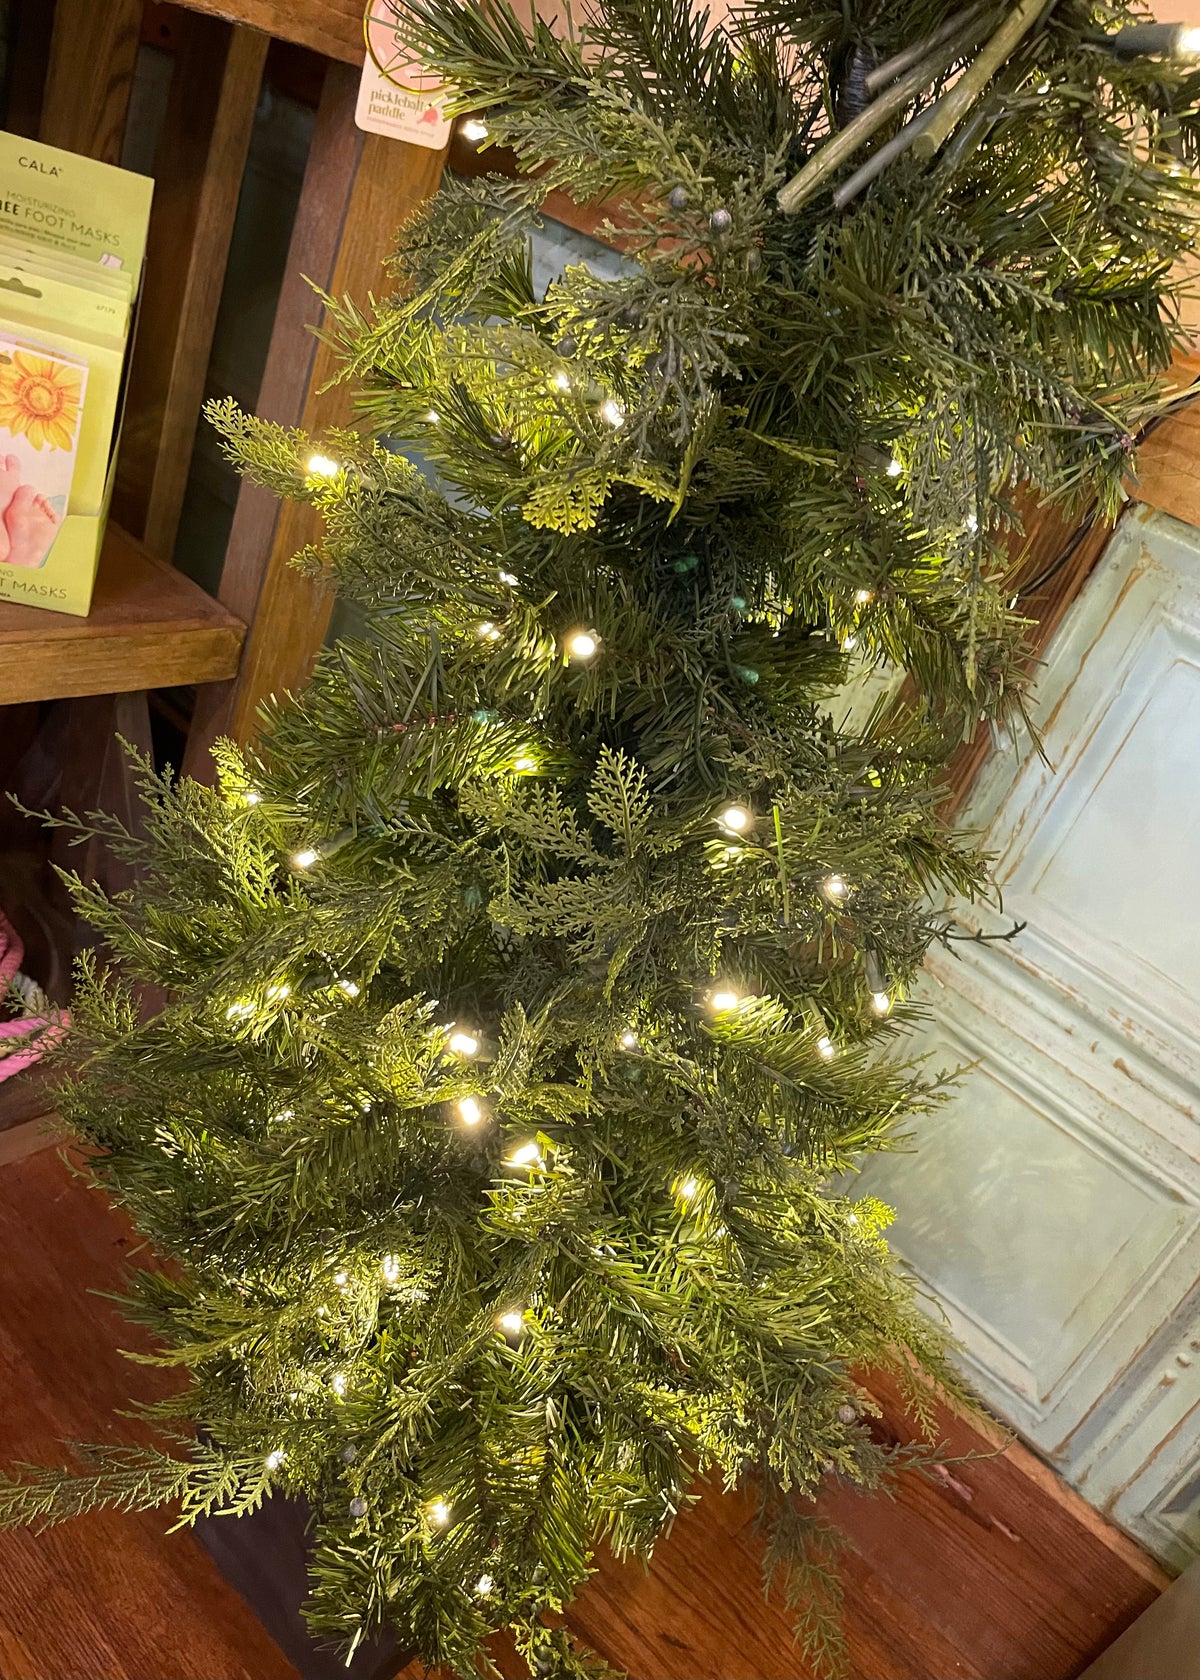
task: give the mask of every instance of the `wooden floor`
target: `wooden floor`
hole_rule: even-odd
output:
[[[855,1680],[1068,1680],[1156,1596],[1163,1578],[1139,1551],[1058,1486],[1051,1474],[1019,1448],[1001,1454],[954,1466],[935,1480],[908,1479],[894,1502],[835,1493],[828,1504],[859,1548],[846,1562],[849,1634]],[[0,1680],[284,1680],[295,1673],[188,1534],[165,1534],[166,1518],[152,1513],[136,1517],[98,1516],[45,1532],[0,1534]],[[130,1439],[133,1425],[113,1415],[134,1394],[147,1395],[162,1376],[122,1360],[116,1349],[139,1341],[90,1290],[114,1290],[130,1244],[122,1224],[48,1150],[0,1167],[0,1461],[54,1459],[59,1439]],[[650,1573],[608,1563],[571,1613],[572,1626],[635,1680],[807,1680],[781,1609],[763,1603],[746,1509],[735,1500],[708,1496],[663,1545]],[[947,1433],[957,1451],[990,1445],[965,1424],[947,1417]]]

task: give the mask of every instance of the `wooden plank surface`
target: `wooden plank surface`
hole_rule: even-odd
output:
[[[137,1516],[95,1514],[39,1534],[30,1530],[0,1533],[0,1676],[14,1680],[296,1680],[294,1671],[189,1533],[168,1534],[169,1514],[151,1512]],[[75,1178],[54,1150],[40,1150],[0,1169],[0,1384],[5,1398],[0,1411],[0,1461],[64,1462],[63,1439],[136,1440],[137,1426],[114,1415],[135,1392],[147,1399],[165,1391],[175,1378],[129,1363],[116,1350],[145,1345],[93,1291],[119,1290],[125,1259],[136,1243],[125,1226]]]
[[[116,526],[109,525],[90,617],[83,618],[0,601],[0,705],[70,696],[111,693],[223,680],[235,673],[245,626],[189,579],[149,555]]]
[[[40,138],[50,144],[111,163],[119,164],[141,27],[142,0],[57,0],[49,68],[42,109]]]
[[[283,40],[298,44],[335,59],[361,66],[364,55],[363,0],[184,0],[190,9],[230,20]]]
[[[145,283],[135,346],[113,506],[115,517],[153,553],[168,560],[172,555],[184,498],[227,261],[268,44],[267,36],[208,17],[183,13],[167,111],[155,161],[155,192],[147,249]]]
[[[867,1680],[1066,1680],[1108,1644],[1160,1591],[1165,1579],[1153,1564],[1020,1447],[994,1454],[995,1438],[945,1411],[941,1428],[953,1453],[988,1453],[931,1478],[908,1477],[894,1501],[832,1489],[825,1506],[858,1548],[844,1562],[852,1676]],[[180,1680],[281,1680],[289,1671],[201,1558],[189,1535],[166,1536],[167,1516],[89,1518],[40,1534],[0,1534],[0,1671],[7,1680],[141,1680],[150,1674]],[[129,1439],[134,1427],[113,1411],[158,1391],[164,1374],[127,1363],[116,1350],[143,1344],[90,1290],[117,1290],[129,1233],[122,1221],[49,1150],[0,1169],[0,1377],[5,1393],[0,1458],[48,1458],[60,1439]],[[709,1492],[660,1548],[650,1572],[607,1562],[569,1616],[575,1631],[637,1680],[808,1680],[782,1606],[763,1603],[755,1539],[744,1502]],[[902,1429],[893,1395],[883,1389],[886,1433]]]
[[[342,386],[321,390],[336,368],[335,353],[312,335],[321,315],[305,276],[336,296],[349,295],[361,301],[389,284],[381,266],[405,217],[438,188],[445,154],[358,132],[353,121],[357,78],[351,70],[336,65],[329,73],[304,182],[257,411],[265,417],[318,435],[328,427],[346,424],[352,413],[352,393]],[[200,698],[184,769],[200,778],[212,774],[206,749],[221,732],[246,740],[255,732],[260,704],[270,696],[299,686],[307,679],[327,628],[333,597],[322,582],[300,576],[289,565],[294,555],[319,537],[319,522],[309,506],[277,503],[249,485],[240,491],[221,587],[221,599],[251,625],[236,686]]]

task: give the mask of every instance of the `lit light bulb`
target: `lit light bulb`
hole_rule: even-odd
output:
[[[714,1011],[721,1012],[733,1010],[741,1003],[741,996],[734,990],[721,988],[710,993],[709,1002],[711,1007]]]
[[[972,535],[978,532],[979,526],[978,516],[974,513],[969,513],[966,519],[966,529]]]
[[[471,1096],[467,1096],[458,1101],[457,1108],[459,1118],[466,1125],[473,1126],[479,1123],[483,1115],[483,1110],[477,1099]]]
[[[620,1036],[620,1043],[626,1050],[636,1050],[639,1046],[639,1041],[637,1033],[631,1029],[626,1029]]]
[[[472,142],[480,142],[488,137],[488,129],[486,124],[477,118],[471,118],[461,122],[460,131],[464,138]]]
[[[536,760],[528,755],[523,755],[514,760],[514,768],[520,772],[530,772],[536,770],[537,766]]]
[[[498,574],[499,581],[506,586],[513,587],[517,586],[519,580],[515,575],[502,569]]]
[[[335,1274],[334,1281],[340,1289],[345,1290],[348,1284],[348,1274],[344,1269]]]
[[[841,645],[843,651],[850,652],[854,650],[857,646],[857,637],[853,635],[848,635],[842,640]]]
[[[855,591],[854,599],[857,604],[862,605],[868,604],[873,598],[873,593],[870,589],[860,588]]]
[[[448,1506],[441,1498],[431,1502],[428,1507],[429,1520],[435,1525],[441,1527],[445,1526],[450,1521],[450,1511]]]
[[[347,1379],[344,1373],[339,1373],[334,1374],[330,1381],[330,1386],[335,1395],[339,1397],[344,1396],[347,1385]]]
[[[891,996],[885,991],[877,991],[872,994],[872,1007],[876,1014],[884,1017],[889,1013],[892,1006]]]
[[[435,425],[440,425],[440,416],[437,411],[431,409],[427,413],[425,417],[428,424]]]
[[[481,1575],[476,1585],[475,1590],[476,1596],[486,1597],[492,1592],[494,1585],[493,1579],[490,1575],[486,1574]]]
[[[386,1283],[393,1283],[397,1280],[400,1270],[399,1258],[390,1254],[383,1259],[381,1266],[382,1275]]]
[[[832,902],[839,903],[847,897],[849,889],[845,879],[837,874],[831,874],[824,879],[821,884],[821,890],[825,897]]]
[[[624,409],[619,402],[612,398],[608,398],[602,405],[600,411],[601,417],[607,424],[616,429],[623,425],[625,417]]]
[[[294,1110],[290,1108],[283,1108],[272,1116],[272,1123],[286,1123],[294,1119]]]
[[[337,475],[340,470],[339,464],[331,458],[315,452],[307,461],[306,470],[310,476],[321,477],[332,477]]]
[[[742,805],[734,804],[727,807],[721,812],[719,820],[724,827],[736,833],[742,833],[746,831],[752,826],[754,818],[752,812]]]
[[[245,804],[253,806],[261,802],[262,797],[261,793],[254,789],[247,789],[243,796]]]
[[[509,1160],[510,1165],[518,1168],[540,1166],[541,1162],[541,1154],[538,1146],[534,1141],[521,1146],[510,1155]]]
[[[462,1031],[456,1031],[450,1036],[448,1048],[453,1052],[466,1057],[472,1057],[477,1054],[480,1046],[477,1038],[468,1032]]]
[[[889,461],[887,469],[887,475],[892,478],[897,478],[902,474],[903,470],[902,464],[897,458],[893,457]]]
[[[832,1059],[835,1054],[835,1046],[831,1038],[827,1035],[823,1035],[818,1039],[817,1048],[819,1053],[823,1059],[828,1060]]]
[[[511,1310],[500,1316],[498,1322],[504,1333],[515,1335],[520,1334],[524,1328],[524,1314],[516,1310]]]
[[[563,370],[555,374],[552,382],[554,387],[560,391],[565,392],[571,388],[571,382],[569,377]]]
[[[851,1212],[846,1215],[847,1223],[853,1226],[858,1225],[859,1221],[858,1214]]]
[[[234,1019],[247,1017],[255,1012],[253,1002],[245,999],[235,1001],[226,1009],[226,1019]]]
[[[267,988],[266,997],[269,1001],[279,1001],[285,999],[290,995],[291,989],[287,983],[277,983]]]
[[[494,623],[490,621],[484,621],[478,626],[477,631],[478,635],[483,639],[493,641],[499,639],[501,633]]]
[[[585,631],[577,631],[570,635],[567,642],[568,654],[574,659],[587,660],[594,656],[598,647],[598,639],[592,634]]]
[[[1180,31],[1176,38],[1174,51],[1176,56],[1190,58],[1200,56],[1200,27],[1190,27]]]
[[[273,1470],[279,1467],[285,1459],[286,1455],[282,1449],[275,1449],[266,1456],[265,1465],[269,1470]]]
[[[294,853],[291,860],[295,868],[302,870],[307,870],[318,860],[319,854],[315,848],[305,847]]]
[[[361,989],[357,983],[347,979],[343,979],[338,982],[339,987],[345,995],[351,998],[357,997],[360,993]]]
[[[699,1188],[697,1180],[693,1177],[689,1177],[678,1184],[678,1194],[681,1199],[687,1201],[695,1197]]]

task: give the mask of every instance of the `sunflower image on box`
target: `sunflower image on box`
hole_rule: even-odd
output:
[[[0,565],[36,569],[45,563],[66,512],[73,476],[87,373],[86,365],[10,339],[0,339]]]

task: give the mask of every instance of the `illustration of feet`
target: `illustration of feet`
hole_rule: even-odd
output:
[[[18,567],[35,567],[41,564],[56,533],[58,518],[46,500],[28,484],[17,486],[4,512],[2,521],[8,544],[7,563]]]
[[[0,458],[0,561],[8,561],[10,543],[8,533],[5,529],[2,522],[20,482],[21,466],[18,457],[11,454]]]

